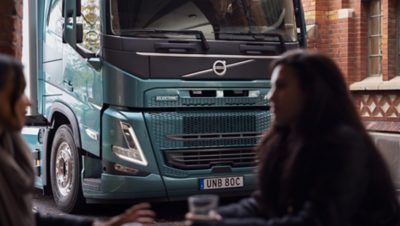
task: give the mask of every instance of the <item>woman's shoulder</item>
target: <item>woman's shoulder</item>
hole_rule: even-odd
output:
[[[334,136],[345,138],[346,137],[352,137],[359,138],[360,136],[360,132],[362,132],[358,129],[354,128],[354,126],[352,126],[344,124],[340,124],[340,125],[335,126],[331,131]]]
[[[331,129],[331,130],[324,134],[322,140],[327,143],[333,145],[349,145],[360,144],[364,144],[366,143],[368,138],[366,132],[348,125],[337,125],[337,126]]]
[[[341,159],[346,158],[360,158],[367,157],[372,149],[371,145],[373,145],[365,131],[346,125],[339,125],[330,131],[322,136],[319,142],[318,149],[322,149],[323,155],[329,158],[337,158]]]

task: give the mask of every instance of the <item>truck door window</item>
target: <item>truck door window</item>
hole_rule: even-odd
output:
[[[82,16],[77,20],[83,24],[83,41],[80,45],[84,48],[90,52],[96,53],[100,50],[100,13],[99,0],[81,0],[81,12]]]
[[[64,18],[62,16],[62,0],[53,0],[50,6],[49,14],[47,24],[48,24],[47,29],[47,31],[53,33],[61,38],[62,36],[62,31]]]
[[[207,39],[227,39],[238,38],[238,35],[267,33],[272,32],[279,33],[284,37],[285,41],[297,41],[295,17],[293,4],[293,0],[150,0],[109,0],[109,13],[110,13],[108,25],[113,35],[130,36],[136,36],[140,33],[134,32],[140,30],[153,31],[160,30],[194,30],[201,31]],[[146,35],[150,37],[154,37],[154,35],[147,32]],[[157,39],[162,35],[158,34]]]

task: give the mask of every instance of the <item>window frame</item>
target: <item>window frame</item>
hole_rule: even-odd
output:
[[[372,0],[369,2],[368,9],[368,77],[381,77],[382,75],[382,21],[383,16],[382,5],[382,1],[380,0]],[[378,38],[378,53],[371,53],[372,49],[372,39],[374,38]],[[377,64],[378,69],[378,73],[376,74],[371,74],[372,72],[373,63],[372,58],[379,58],[378,65]],[[378,33],[376,34],[371,34],[372,30],[372,20],[375,19],[378,21],[376,23],[378,27]],[[373,4],[379,4],[379,13],[371,12],[371,9]]]

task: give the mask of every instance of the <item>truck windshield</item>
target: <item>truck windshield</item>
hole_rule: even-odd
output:
[[[110,31],[113,35],[143,37],[188,39],[188,35],[181,35],[165,32],[156,32],[160,30],[165,31],[169,30],[178,31],[192,30],[203,33],[207,40],[227,39],[231,40],[238,39],[244,39],[248,40],[255,39],[260,35],[270,33],[278,34],[286,41],[297,41],[296,28],[296,23],[294,11],[293,0],[109,0],[109,21]],[[262,36],[265,37],[274,37],[272,36]]]

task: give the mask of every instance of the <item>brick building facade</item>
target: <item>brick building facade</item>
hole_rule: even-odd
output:
[[[315,48],[334,58],[338,63],[345,75],[360,111],[361,115],[369,130],[373,131],[399,133],[400,131],[400,93],[399,34],[399,22],[400,3],[396,0],[303,0],[303,4],[309,32],[308,48]]]
[[[0,27],[2,31],[0,33],[0,53],[5,53],[14,56],[21,60],[22,48],[22,0],[0,0]]]

